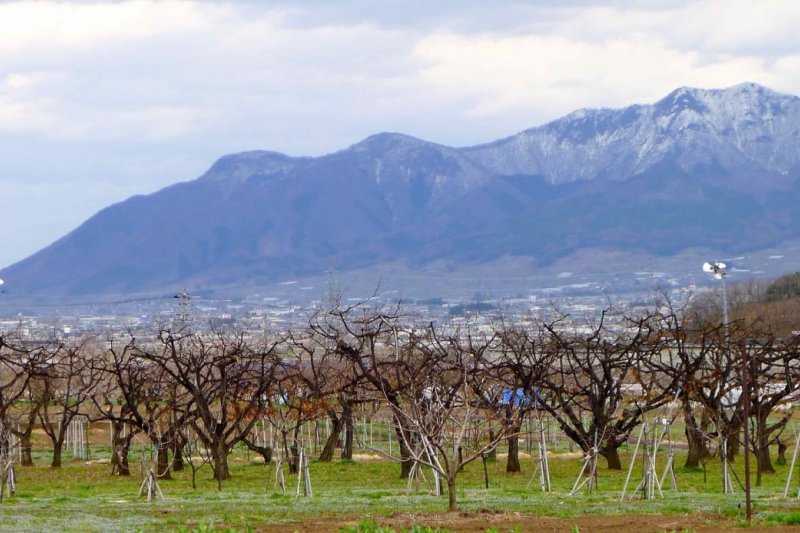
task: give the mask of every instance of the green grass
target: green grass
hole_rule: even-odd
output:
[[[332,527],[348,522],[358,524],[361,518],[378,527],[390,517],[400,515],[421,515],[445,512],[448,498],[430,496],[423,481],[410,495],[406,495],[406,480],[400,479],[398,464],[384,461],[356,461],[321,463],[312,461],[310,467],[314,498],[293,498],[296,478],[287,474],[287,496],[273,490],[274,466],[248,460],[244,451],[236,451],[231,462],[232,479],[225,482],[220,493],[207,467],[198,474],[198,489],[192,490],[189,467],[159,483],[167,501],[149,502],[136,496],[141,482],[138,463],[131,463],[133,474],[130,478],[109,475],[109,465],[98,461],[108,455],[103,449],[93,451],[94,462],[86,463],[67,459],[61,469],[49,469],[46,452],[37,453],[35,467],[17,467],[18,494],[6,497],[1,507],[3,530],[122,531],[169,531],[246,530],[273,527],[291,531],[310,521],[326,520]],[[528,487],[535,465],[529,458],[523,457],[523,474],[506,475],[504,459],[489,463],[490,490],[483,489],[483,471],[480,461],[470,464],[459,478],[458,507],[465,512],[507,511],[572,520],[585,515],[622,515],[626,514],[683,515],[694,513],[728,516],[733,522],[743,519],[743,493],[722,494],[719,463],[710,463],[707,483],[703,482],[703,470],[676,469],[680,493],[665,490],[664,497],[644,502],[638,496],[619,502],[626,471],[610,472],[601,459],[597,492],[568,495],[581,466],[580,458],[550,459],[553,493],[542,494],[536,477]],[[753,508],[758,524],[800,524],[800,500],[782,497],[788,466],[776,466],[777,474],[765,476],[763,486],[753,488]],[[631,489],[641,480],[641,467],[638,463],[633,472]],[[734,466],[743,480],[741,459]],[[625,469],[631,453],[623,451]],[[676,457],[676,465],[682,465],[682,457]],[[418,533],[437,529],[417,529]]]
[[[793,512],[791,513],[785,513],[767,514],[764,520],[768,523],[776,523],[784,525],[800,525],[800,512]]]

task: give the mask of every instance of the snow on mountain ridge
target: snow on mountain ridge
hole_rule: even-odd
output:
[[[726,169],[743,168],[785,174],[800,166],[800,98],[779,93],[753,83],[744,83],[725,89],[698,89],[683,86],[651,105],[635,105],[620,109],[583,109],[544,125],[492,143],[461,149],[464,153],[481,165],[500,175],[540,175],[552,183],[600,178],[628,179],[662,163],[672,163],[687,172],[698,166],[719,165]]]
[[[454,148],[422,140],[408,135],[396,133],[378,133],[336,154],[344,156],[351,154],[363,161],[361,166],[365,172],[371,175],[384,194],[389,205],[393,207],[400,201],[397,197],[409,189],[418,194],[425,190],[429,193],[429,201],[434,203],[443,202],[450,198],[457,197],[481,186],[489,179],[490,174]]]
[[[215,163],[203,177],[232,188],[254,176],[272,179],[293,174],[296,169],[318,165],[330,159],[352,161],[362,175],[380,189],[391,210],[401,219],[405,206],[437,205],[481,187],[494,175],[537,175],[552,183],[599,179],[625,180],[660,167],[678,169],[689,174],[696,168],[721,169],[738,176],[761,174],[787,175],[800,169],[800,98],[779,93],[753,83],[744,83],[725,89],[704,89],[681,87],[652,104],[638,104],[619,109],[580,109],[552,122],[488,144],[457,149],[398,133],[378,133],[338,152],[317,158],[295,158],[272,152],[255,151],[225,156]]]
[[[257,150],[226,155],[217,160],[200,179],[212,181],[225,182],[232,185],[243,182],[255,175],[270,176],[285,174],[296,168],[299,164],[311,158],[293,157],[271,151]]]

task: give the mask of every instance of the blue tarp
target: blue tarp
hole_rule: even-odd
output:
[[[533,400],[530,396],[526,394],[520,389],[509,389],[503,391],[502,400],[502,405],[508,405],[510,404],[516,407],[519,406],[532,406]],[[539,392],[534,389],[534,394],[537,400],[540,400]],[[537,401],[537,405],[541,405],[540,401]]]

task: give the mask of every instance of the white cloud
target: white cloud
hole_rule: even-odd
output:
[[[469,95],[471,104],[464,114],[490,116],[517,110],[546,121],[580,107],[621,106],[631,103],[653,101],[678,86],[724,87],[745,81],[755,81],[784,91],[800,92],[793,58],[800,56],[800,46],[795,35],[800,16],[800,3],[775,0],[757,3],[738,0],[714,0],[695,2],[663,2],[657,5],[627,2],[595,2],[590,5],[562,5],[558,14],[538,23],[539,31],[527,33],[479,32],[440,32],[424,36],[414,51],[429,63],[419,76],[423,82],[440,91]]]
[[[708,87],[725,87],[747,80],[769,83],[777,77],[760,57],[719,55],[707,56],[695,51],[683,51],[667,47],[663,42],[642,36],[598,42],[584,42],[557,36],[479,36],[450,34],[433,36],[420,42],[416,52],[430,63],[421,73],[421,79],[432,87],[449,92],[467,93],[473,95],[474,105],[466,112],[488,115],[515,110],[532,111],[540,116],[554,118],[579,107],[614,106],[651,100],[681,85]]]
[[[62,52],[88,48],[100,53],[99,48],[121,42],[136,42],[162,35],[202,31],[208,28],[213,14],[222,15],[226,11],[224,7],[209,3],[204,5],[194,2],[164,2],[135,0],[127,2],[101,3],[75,3],[48,1],[0,3],[0,52],[29,52],[32,47],[57,49]]]
[[[410,124],[407,116],[456,116],[466,120],[523,112],[532,120],[546,120],[578,107],[652,100],[679,85],[725,86],[749,79],[791,90],[777,66],[798,49],[786,50],[800,9],[794,3],[768,0],[768,10],[740,0],[696,2],[553,2],[538,6],[516,2],[487,6],[478,2],[419,10],[420,29],[406,23],[392,25],[391,16],[400,16],[390,8],[368,8],[369,18],[357,16],[365,2],[350,1],[351,11],[329,23],[319,17],[332,11],[314,2],[274,4],[141,1],[101,3],[26,2],[0,4],[0,49],[16,53],[0,55],[0,69],[10,71],[0,89],[0,128],[10,131],[28,131],[55,138],[161,140],[226,133],[235,136],[248,129],[253,138],[277,139],[271,147],[286,146],[276,122],[294,122],[287,130],[314,127],[316,118],[328,129],[366,132]],[[432,29],[430,24],[445,21],[450,10],[453,30]],[[304,153],[326,151],[339,146],[307,144]],[[511,32],[497,29],[499,21],[513,23]],[[41,77],[40,72],[59,72],[59,76]],[[425,135],[424,127],[412,132]]]
[[[249,129],[257,132],[273,113],[280,116],[292,111],[310,121],[315,113],[343,107],[364,96],[380,99],[379,90],[396,86],[413,66],[404,64],[409,46],[404,34],[365,23],[300,28],[284,25],[282,10],[236,9],[236,4],[133,2],[109,4],[24,3],[0,5],[0,21],[18,15],[16,31],[2,33],[12,25],[0,23],[0,49],[17,52],[0,56],[0,72],[9,72],[0,88],[0,130],[29,131],[56,138],[81,138],[89,141],[108,138],[159,139]],[[39,72],[58,69],[60,76],[33,81]]]

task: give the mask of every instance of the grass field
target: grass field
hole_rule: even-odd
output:
[[[683,471],[680,452],[676,458],[679,493],[667,490],[653,501],[643,501],[638,494],[622,503],[619,499],[626,472],[609,472],[601,458],[598,490],[592,494],[568,495],[582,464],[580,454],[553,453],[550,460],[554,492],[543,495],[535,478],[528,487],[535,466],[531,458],[523,454],[523,474],[506,475],[503,457],[489,464],[490,489],[483,489],[483,470],[480,461],[470,465],[459,478],[459,515],[446,515],[447,498],[430,496],[425,482],[406,496],[406,480],[400,479],[398,465],[364,453],[352,461],[309,464],[314,494],[313,498],[294,498],[295,478],[287,477],[287,496],[274,489],[275,468],[237,449],[231,461],[232,477],[219,493],[208,466],[198,473],[198,489],[192,490],[189,467],[160,484],[166,500],[150,502],[137,496],[141,479],[137,459],[132,456],[132,477],[110,476],[108,450],[96,444],[90,461],[73,460],[67,452],[62,469],[49,468],[46,447],[38,445],[34,467],[17,467],[18,491],[0,504],[3,530],[59,531],[168,531],[213,529],[297,531],[335,531],[355,526],[364,518],[401,529],[417,524],[459,531],[551,530],[637,529],[644,531],[699,530],[743,525],[744,494],[739,488],[733,495],[723,495],[719,462],[710,463],[706,482],[702,471]],[[756,526],[800,527],[800,499],[782,497],[789,466],[777,466],[777,474],[765,476],[763,486],[753,490]],[[634,469],[631,488],[640,482],[642,470],[639,463]],[[734,467],[743,480],[741,457]],[[627,465],[631,450],[623,448],[623,460]]]

